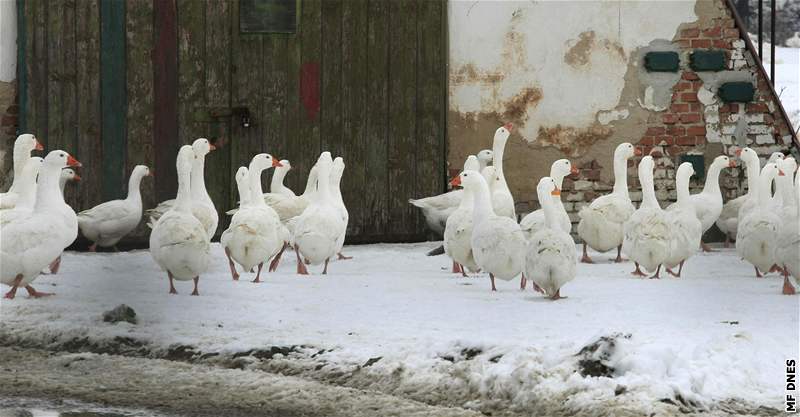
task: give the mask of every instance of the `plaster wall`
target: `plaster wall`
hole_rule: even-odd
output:
[[[10,0],[0,1],[0,83],[4,82],[7,83],[13,81],[16,77],[17,34],[16,9],[16,1]]]

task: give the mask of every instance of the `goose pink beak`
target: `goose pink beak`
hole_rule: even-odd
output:
[[[510,132],[511,132],[513,128],[513,123],[509,122],[504,125],[504,127]]]
[[[283,165],[280,161],[279,159],[273,158],[273,161],[272,166],[275,167],[283,167]]]
[[[643,154],[641,149],[640,148],[636,148],[634,152],[634,155],[637,156],[642,156],[642,154]]]
[[[44,148],[42,144],[37,140],[35,140],[35,148],[33,149],[40,151],[44,150]]]
[[[77,174],[75,174],[72,179],[73,181],[80,182],[82,178]]]
[[[218,148],[215,145],[211,144],[209,144],[209,150],[212,151],[216,150]]]
[[[579,174],[579,169],[573,166],[571,169],[570,173],[571,175],[575,175]]]
[[[460,176],[456,176],[450,181],[450,185],[455,186],[460,186],[461,184],[461,178]]]
[[[779,169],[778,174],[778,176],[785,176],[785,174],[783,170]]]
[[[737,166],[735,161],[734,160],[730,160],[729,163],[728,167],[733,168]]]
[[[742,152],[742,149],[738,149],[735,151],[735,155],[738,157],[740,157]]]

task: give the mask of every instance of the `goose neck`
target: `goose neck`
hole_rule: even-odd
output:
[[[35,211],[39,212],[54,208],[59,206],[65,204],[59,185],[59,179],[61,175],[61,168],[56,166],[48,166],[46,163],[41,169],[39,175],[39,179],[36,191]]]
[[[204,164],[205,156],[198,156],[192,161],[191,178],[191,196],[195,201],[210,200],[206,188],[204,180]]]
[[[263,191],[261,179],[262,173],[265,169],[262,167],[258,167],[251,164],[248,169],[249,197],[249,203],[256,206],[266,206],[266,203],[263,198],[257,198],[263,195]]]
[[[283,182],[287,172],[287,170],[278,168],[274,171],[270,186],[270,190],[273,194],[284,190],[285,188]]]
[[[658,201],[655,194],[653,178],[652,169],[645,171],[644,175],[640,176],[640,180],[642,188],[643,196],[642,207],[653,208],[660,208]]]
[[[759,206],[764,207],[768,206],[771,196],[772,183],[777,174],[772,170],[764,170],[759,179],[757,189],[757,194],[756,194],[758,201],[757,201]]]
[[[473,213],[473,222],[475,226],[495,215],[494,214],[488,186],[484,181],[479,181],[476,188],[473,193],[473,200],[474,204]]]
[[[629,193],[627,179],[627,159],[622,157],[615,157],[613,162],[614,176],[614,180],[613,193],[627,197],[629,196]]]
[[[176,199],[175,209],[178,211],[187,212],[191,212],[192,201],[191,190],[191,173],[188,171],[179,169],[177,174],[178,178],[178,189]]]
[[[143,176],[138,173],[131,175],[128,182],[128,190],[127,199],[128,201],[141,202],[140,186]]]
[[[721,195],[719,184],[719,176],[723,167],[719,164],[712,163],[707,173],[702,193],[706,194]]]
[[[749,159],[746,162],[746,168],[748,188],[748,194],[757,195],[758,188],[759,182],[759,173],[760,169],[758,160],[756,159],[753,160]]]

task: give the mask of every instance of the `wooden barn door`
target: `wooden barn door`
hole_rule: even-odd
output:
[[[427,235],[421,215],[408,203],[408,199],[440,193],[445,189],[446,45],[446,4],[444,0],[298,0],[296,33],[245,33],[240,26],[240,9],[242,0],[19,0],[23,76],[22,127],[44,138],[48,148],[61,147],[72,152],[84,162],[85,181],[68,200],[78,210],[124,193],[127,176],[135,164],[155,165],[156,179],[142,183],[145,207],[174,196],[176,185],[174,160],[178,147],[202,136],[211,139],[220,148],[206,158],[206,185],[221,214],[220,233],[227,224],[225,213],[238,200],[233,172],[260,151],[291,160],[293,168],[286,183],[299,194],[303,191],[308,171],[323,149],[344,157],[347,166],[341,187],[350,213],[349,242],[423,240]],[[147,229],[141,228],[136,236],[146,237]],[[271,173],[264,176],[265,187]]]

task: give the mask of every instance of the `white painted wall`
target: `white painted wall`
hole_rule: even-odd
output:
[[[467,1],[451,0],[449,4],[450,82],[450,109],[461,113],[502,112],[509,99],[525,88],[541,89],[541,101],[527,108],[527,120],[522,127],[522,136],[530,141],[535,140],[539,127],[554,127],[559,124],[579,129],[588,127],[596,122],[607,124],[610,120],[628,117],[626,107],[639,106],[636,102],[618,105],[625,83],[624,79],[632,52],[656,39],[672,40],[680,23],[696,21],[695,1]],[[594,31],[594,42],[585,65],[572,66],[565,64],[565,55],[587,31]],[[496,75],[477,80],[457,76],[458,72],[470,64],[479,75]]]
[[[17,31],[16,0],[0,0],[0,82],[8,82],[12,81],[16,78],[17,52]]]

